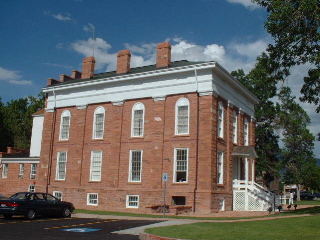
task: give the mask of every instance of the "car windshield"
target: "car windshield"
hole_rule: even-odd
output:
[[[26,199],[26,193],[17,193],[13,195],[9,198],[14,199]]]

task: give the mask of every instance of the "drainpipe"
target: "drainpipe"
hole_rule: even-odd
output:
[[[196,166],[195,173],[196,171],[195,182],[195,186],[193,195],[193,212],[197,211],[196,210],[196,195],[198,179],[198,171],[199,153],[199,130],[200,114],[199,105],[200,107],[199,100],[200,102],[199,97],[200,97],[198,91],[198,80],[197,69],[196,67],[194,68],[196,83],[197,103],[197,130],[196,147]]]

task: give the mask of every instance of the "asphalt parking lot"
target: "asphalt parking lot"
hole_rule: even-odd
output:
[[[86,239],[86,240],[91,239],[97,240],[102,239],[111,239],[134,240],[138,240],[140,236],[128,234],[118,234],[114,232],[160,222],[162,221],[140,220],[103,219],[87,218],[38,218],[32,221],[28,221],[21,217],[15,217],[10,220],[6,220],[0,214],[0,240],[6,240],[8,239],[13,240],[44,239],[48,240],[75,239],[79,240]]]

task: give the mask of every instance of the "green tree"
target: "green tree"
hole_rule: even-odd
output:
[[[39,94],[38,98],[30,96],[27,98],[21,98],[16,100],[12,100],[3,106],[3,125],[7,132],[6,136],[4,136],[5,143],[4,148],[9,146],[18,148],[23,149],[29,149],[30,145],[32,126],[32,114],[37,111],[44,107],[44,94]]]
[[[275,134],[275,118],[276,120],[278,110],[275,104],[271,100],[276,96],[277,92],[276,84],[278,80],[273,74],[273,63],[269,57],[264,52],[257,58],[257,62],[255,66],[248,75],[244,74],[243,70],[239,70],[231,72],[232,75],[242,83],[254,94],[259,98],[259,102],[255,107],[256,129],[256,149],[258,156],[256,168],[257,175],[263,177],[265,183],[269,188],[271,182],[278,177],[280,168],[278,156],[280,152],[279,146],[278,144],[279,138],[277,134]]]
[[[308,175],[315,170],[316,164],[315,158],[313,152],[315,139],[312,133],[306,128],[310,123],[310,119],[308,115],[295,100],[295,97],[291,96],[291,90],[287,87],[283,87],[278,95],[281,102],[278,123],[282,130],[284,147],[283,147],[281,156],[284,170],[284,179],[286,183],[299,185],[311,183],[308,178]],[[298,191],[298,201],[300,195]]]

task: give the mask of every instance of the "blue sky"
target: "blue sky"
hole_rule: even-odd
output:
[[[81,64],[84,57],[92,55],[94,44],[95,48],[96,66],[95,73],[116,70],[116,55],[119,50],[128,48],[132,54],[131,67],[155,64],[155,50],[157,42],[170,41],[172,45],[172,60],[208,61],[213,60],[218,62],[229,71],[241,68],[247,72],[254,66],[256,57],[263,51],[272,40],[263,27],[264,22],[267,15],[265,10],[247,0],[121,0],[114,1],[106,0],[57,0],[53,1],[43,0],[0,0],[0,28],[1,32],[0,43],[1,48],[0,69],[0,97],[4,103],[13,99],[17,99],[31,95],[36,96],[46,84],[48,78],[59,79],[60,74],[70,75],[72,70],[81,70]],[[294,92],[298,97],[305,67],[296,68],[290,83]],[[306,104],[304,107],[313,120],[311,128],[313,132],[319,131],[320,125],[319,115],[314,114],[314,108]],[[92,41],[93,28],[95,28],[96,42]],[[315,153],[320,158],[320,151]]]

